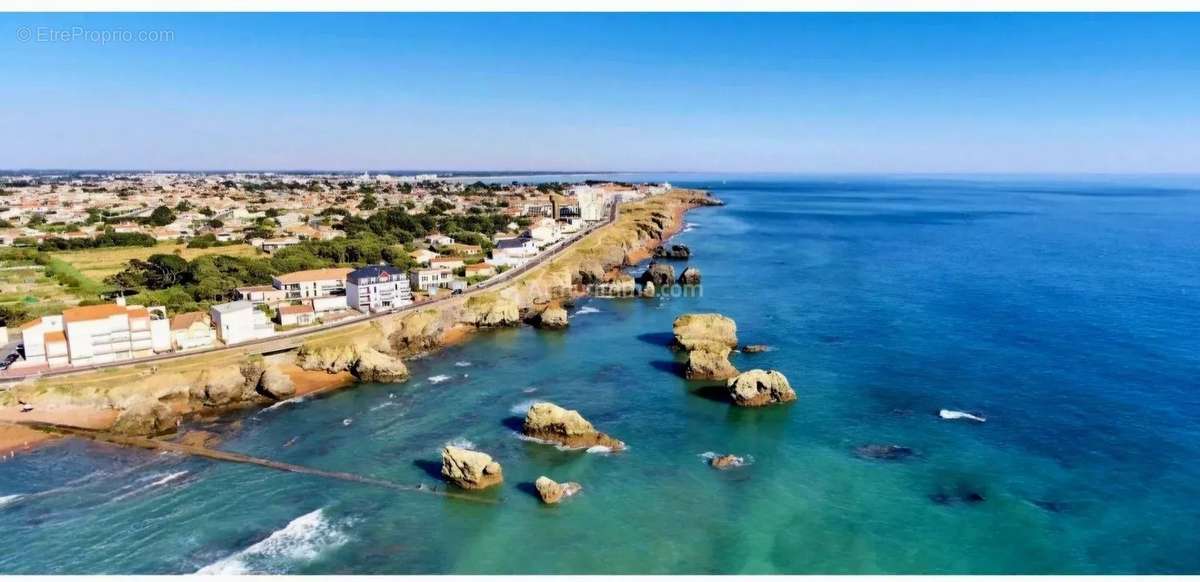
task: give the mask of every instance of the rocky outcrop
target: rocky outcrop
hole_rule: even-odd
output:
[[[676,318],[673,327],[675,344],[687,352],[687,359],[685,367],[685,378],[696,380],[723,380],[735,376],[738,372],[728,359],[733,348],[737,346],[736,323],[731,319],[719,314],[685,314]]]
[[[643,284],[640,294],[640,297],[645,298],[651,298],[655,297],[656,293],[656,287],[654,283],[650,281],[648,281]]]
[[[605,275],[605,267],[600,261],[594,258],[581,261],[577,269],[572,278],[572,283],[588,285],[602,282]]]
[[[535,482],[535,487],[542,502],[546,504],[556,504],[566,497],[572,496],[582,490],[582,486],[578,483],[572,482],[558,483],[545,476],[540,476]]]
[[[442,313],[434,309],[426,309],[403,315],[394,321],[391,329],[384,330],[384,334],[393,352],[410,354],[429,350],[437,345],[443,333],[445,326]]]
[[[588,448],[594,446],[607,447],[614,451],[621,450],[625,446],[623,442],[598,431],[575,410],[569,410],[548,402],[540,402],[531,406],[526,415],[522,429],[524,435],[541,440],[555,443],[572,448]]]
[[[275,400],[284,400],[295,395],[296,389],[292,379],[275,366],[267,366],[262,372],[259,378],[257,389],[258,393]]]
[[[120,412],[110,430],[114,433],[135,436],[154,436],[175,431],[180,417],[168,407],[161,403],[144,400],[135,402]]]
[[[685,245],[677,244],[672,244],[669,248],[665,245],[656,248],[653,257],[658,258],[667,259],[686,260],[690,258],[691,254],[690,248]]]
[[[535,320],[535,325],[540,328],[545,329],[565,329],[569,324],[566,310],[560,305],[556,303],[548,306],[539,314]]]
[[[713,456],[710,461],[710,466],[719,470],[724,470],[741,466],[745,463],[744,458],[730,454]]]
[[[778,371],[755,369],[740,374],[728,380],[726,385],[734,404],[741,406],[754,407],[773,405],[793,401],[797,398],[786,377]]]
[[[348,371],[363,382],[397,382],[407,379],[409,375],[408,369],[399,358],[382,352],[372,347],[353,344],[341,344],[329,346],[315,346],[306,344],[297,353],[297,364],[302,368],[308,370],[323,370],[329,373]]]
[[[723,315],[714,313],[682,314],[674,320],[673,332],[676,345],[686,350],[703,349],[718,345],[731,349],[737,347],[737,327],[735,321]]]
[[[701,282],[701,274],[698,268],[689,266],[679,275],[678,283],[682,285],[699,285]]]
[[[516,302],[509,298],[494,294],[485,294],[470,297],[465,304],[461,321],[481,328],[515,326],[521,323],[520,311]]]
[[[749,344],[741,348],[741,351],[748,354],[765,352],[770,350],[770,347],[764,344]]]
[[[409,377],[409,372],[403,361],[398,358],[371,348],[358,349],[358,357],[349,370],[361,381],[383,383],[399,382],[405,380]]]
[[[648,282],[653,282],[658,288],[668,288],[674,284],[675,280],[675,271],[673,266],[663,263],[651,262],[643,273],[638,277],[638,282],[644,284]]]
[[[197,380],[192,384],[190,392],[191,397],[206,406],[225,406],[235,403],[242,398],[244,385],[246,381],[239,368],[233,367],[217,367],[202,370]]]
[[[495,462],[490,455],[480,452],[447,445],[441,452],[442,460],[441,474],[449,481],[465,489],[482,489],[496,485],[503,481],[502,469],[499,463]]]
[[[633,297],[636,293],[636,283],[633,277],[625,273],[618,273],[613,278],[613,280],[597,284],[593,286],[593,294],[604,297]]]

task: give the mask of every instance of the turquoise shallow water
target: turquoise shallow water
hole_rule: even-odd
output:
[[[222,447],[328,469],[436,486],[437,451],[447,441],[469,441],[504,463],[506,486],[483,494],[499,503],[479,505],[265,470],[67,441],[0,465],[0,573],[184,573],[198,570],[309,573],[1200,573],[1196,534],[1200,529],[1200,402],[1196,382],[1200,366],[1200,286],[1196,278],[1200,193],[1187,179],[807,179],[674,177],[675,181],[711,188],[729,206],[693,211],[677,241],[691,245],[705,280],[702,296],[636,300],[585,300],[574,308],[567,332],[500,330],[410,364],[414,378],[404,385],[364,385],[323,398],[245,414]],[[665,345],[674,316],[689,311],[719,311],[737,319],[742,342],[771,344],[771,353],[735,356],[735,366],[780,369],[799,391],[797,404],[770,410],[737,410],[674,374],[675,356]],[[533,400],[550,400],[575,409],[631,447],[619,456],[568,452],[518,439],[511,426]],[[541,474],[582,483],[585,491],[560,507],[542,507],[528,487]],[[893,462],[861,459],[853,450],[871,442],[913,447],[916,456]],[[751,456],[751,465],[723,473],[708,468],[700,456],[710,451]],[[939,408],[979,411],[987,423],[949,422],[936,417]]]

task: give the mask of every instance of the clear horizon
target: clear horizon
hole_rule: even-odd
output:
[[[0,88],[0,121],[11,136],[0,147],[0,166],[19,170],[238,171],[387,171],[402,167],[461,172],[877,174],[1200,174],[1200,60],[1200,16],[1190,14],[241,14],[0,14],[0,51],[10,80]],[[170,35],[153,41],[53,38],[74,31]]]

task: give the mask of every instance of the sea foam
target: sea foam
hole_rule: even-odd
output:
[[[348,536],[324,516],[323,509],[319,509],[294,519],[283,528],[272,533],[266,538],[234,554],[201,568],[196,574],[230,575],[262,573],[271,574],[287,573],[297,563],[309,562],[325,551],[339,546],[348,541]]]
[[[945,409],[941,409],[938,414],[942,419],[951,420],[965,419],[982,423],[987,421],[985,417],[975,415],[967,412]]]
[[[453,364],[457,367],[468,367],[472,365],[472,363],[468,361],[458,361]]]
[[[433,384],[438,384],[446,381],[451,379],[451,376],[442,374],[444,375],[437,375],[427,378]]]
[[[0,507],[3,507],[18,500],[24,496],[20,494],[12,494],[10,495],[0,496]]]
[[[541,402],[540,400],[524,400],[514,405],[509,409],[510,413],[521,416],[525,416],[531,407],[535,404]]]

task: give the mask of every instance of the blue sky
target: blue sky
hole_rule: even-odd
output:
[[[485,169],[828,172],[1200,172],[1200,15],[982,15],[504,14],[64,15],[0,14],[0,129],[0,168],[289,169]],[[93,31],[171,31],[168,42],[37,42],[36,36],[76,27]]]

